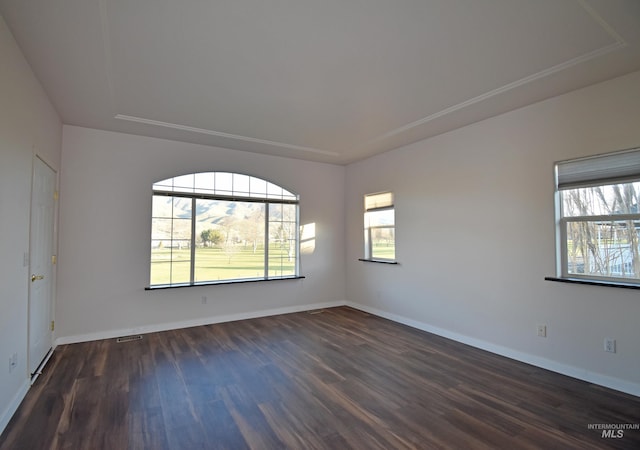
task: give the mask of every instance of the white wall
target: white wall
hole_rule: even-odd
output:
[[[640,291],[590,286],[573,285],[544,281],[544,276],[555,276],[553,165],[555,161],[640,146],[640,72],[564,95],[347,166],[347,298],[359,307],[490,350],[576,376],[640,395]],[[398,266],[358,262],[363,252],[362,195],[386,190],[395,192]],[[617,354],[603,352],[604,337],[617,338]],[[548,338],[536,337],[536,324],[547,324]]]
[[[60,184],[60,227],[58,272],[57,333],[60,343],[116,335],[126,332],[156,330],[261,314],[265,311],[305,309],[309,305],[345,301],[344,234],[344,167],[110,132],[64,125],[63,131],[62,170]],[[301,224],[316,223],[315,252],[301,257],[303,279],[145,291],[149,279],[151,188],[153,182],[182,174],[204,171],[227,171],[244,173],[266,179],[300,195]],[[209,297],[206,306],[201,301],[202,295]]]
[[[24,58],[6,25],[4,19],[0,16],[0,209],[0,414],[0,433],[5,426],[28,387],[27,350],[28,267],[24,263],[24,256],[29,250],[29,227],[32,158],[37,154],[57,171],[60,160],[62,126],[59,118]],[[13,353],[18,353],[18,366],[9,374],[8,359]]]

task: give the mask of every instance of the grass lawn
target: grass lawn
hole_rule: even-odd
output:
[[[375,258],[387,259],[391,260],[395,260],[395,245],[382,244],[384,245],[374,245],[372,249],[372,256]]]
[[[264,248],[258,248],[254,254],[253,248],[237,246],[228,251],[220,248],[196,248],[195,263],[195,281],[200,282],[226,280],[246,278],[259,278],[264,277]],[[190,279],[190,249],[179,249],[163,248],[152,250],[151,259],[151,285],[175,283],[188,283]],[[269,252],[269,258],[270,276],[280,276],[295,275],[295,260],[289,261],[287,250],[273,244]]]

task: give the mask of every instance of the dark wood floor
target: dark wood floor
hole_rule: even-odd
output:
[[[0,439],[0,449],[281,449],[385,449],[408,448],[508,449],[529,448],[640,448],[640,430],[624,430],[621,438],[602,438],[602,430],[588,429],[589,424],[640,424],[640,399],[536,368],[341,306],[318,313],[298,313],[145,335],[142,340],[124,343],[107,340],[58,347],[41,377],[37,380]]]

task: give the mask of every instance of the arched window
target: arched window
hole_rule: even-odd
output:
[[[297,277],[299,272],[298,219],[299,197],[279,186],[259,178],[242,174],[223,172],[207,172],[179,176],[153,183],[150,283],[150,288]]]

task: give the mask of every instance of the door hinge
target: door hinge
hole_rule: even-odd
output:
[[[51,331],[54,331],[55,329],[55,321],[51,321]]]
[[[52,255],[51,260],[51,261],[54,266],[57,262],[57,257],[56,255]]]
[[[53,197],[56,202],[59,198],[59,193],[56,189],[56,191],[54,191]]]

